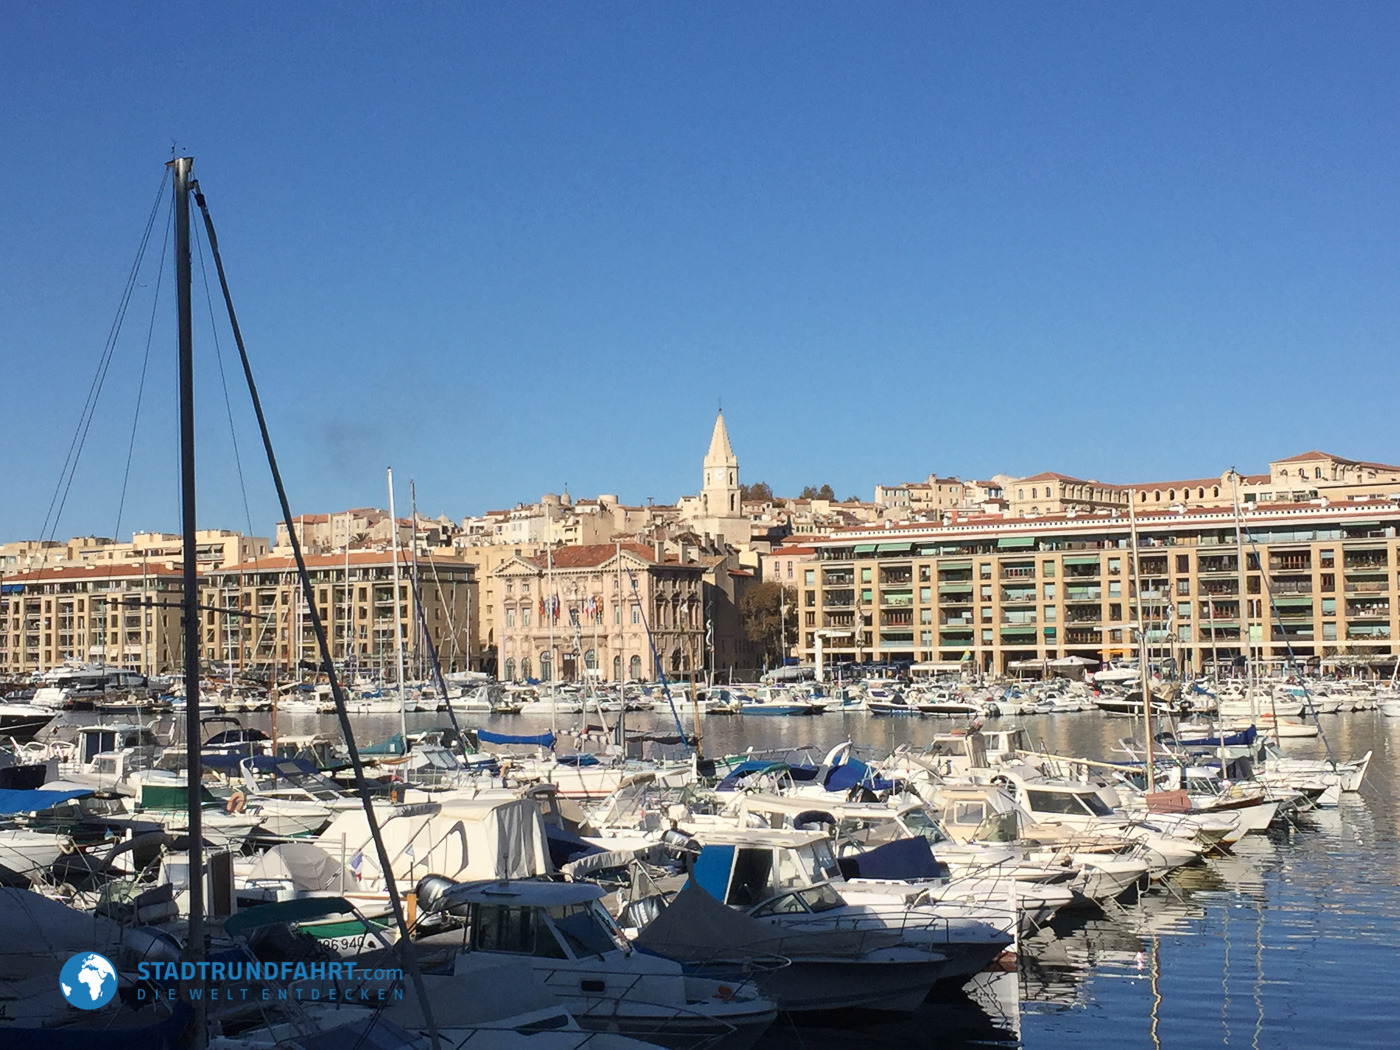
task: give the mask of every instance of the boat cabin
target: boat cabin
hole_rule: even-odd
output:
[[[726,904],[747,908],[794,889],[803,889],[842,876],[829,840],[822,832],[735,828],[706,830],[702,835],[703,846],[691,864],[690,877],[712,896]]]

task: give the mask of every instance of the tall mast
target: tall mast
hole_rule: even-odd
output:
[[[551,732],[557,732],[557,720],[558,690],[555,684],[557,677],[554,665],[555,653],[553,579],[552,540],[547,529],[546,534],[547,556],[547,586],[550,593],[545,599],[543,606],[548,625],[549,682],[547,682],[551,696]]]
[[[1138,538],[1134,505],[1130,498],[1129,507],[1131,546],[1131,584],[1137,600],[1139,643],[1139,669],[1144,709],[1145,733],[1146,787],[1148,796],[1155,792],[1155,777],[1152,729],[1152,694],[1150,690],[1146,630],[1146,613],[1139,578]]]
[[[1235,523],[1235,539],[1237,558],[1237,572],[1239,596],[1238,606],[1241,629],[1242,648],[1246,661],[1246,693],[1250,709],[1251,722],[1257,721],[1254,691],[1254,665],[1252,657],[1252,645],[1249,603],[1247,588],[1247,571],[1241,525],[1241,513],[1236,472],[1231,468],[1232,501]]]
[[[407,740],[404,681],[405,677],[405,668],[400,605],[400,583],[399,548],[395,510],[392,468],[386,468],[389,510],[391,522],[392,555],[393,559],[392,573],[393,593],[393,623],[401,731],[406,748]]]
[[[420,583],[417,551],[418,543],[416,500],[416,488],[414,480],[410,478],[411,549],[411,596],[416,606],[418,600]],[[413,618],[414,630],[414,639],[413,654],[415,679],[421,681],[426,676],[422,667],[421,656],[422,635],[426,632],[418,627],[419,623],[422,618],[415,613]]]
[[[178,319],[178,351],[182,526],[182,558],[185,704],[188,828],[188,934],[185,949],[185,961],[198,962],[205,956],[204,861],[202,850],[202,774],[200,720],[200,631],[198,589],[196,527],[195,448],[190,225],[191,157],[181,157],[170,161],[174,181],[176,286]],[[195,1000],[195,1047],[205,1046],[207,1008],[201,998]]]

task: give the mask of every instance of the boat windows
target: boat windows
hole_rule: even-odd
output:
[[[847,906],[846,902],[831,884],[822,884],[802,891],[799,895],[811,913],[819,913]]]
[[[742,848],[737,851],[726,902],[731,905],[750,906],[767,897],[770,892],[773,861],[771,848]]]
[[[549,913],[556,929],[576,956],[591,954],[601,956],[608,952],[617,950],[617,945],[608,931],[599,921],[589,902],[562,906],[549,909]]]
[[[473,924],[473,947],[479,950],[521,954],[549,958],[567,958],[564,950],[536,908],[484,905],[476,909]]]
[[[906,811],[900,815],[900,821],[911,834],[924,837],[932,845],[948,841],[948,837],[934,817],[923,809],[915,808]]]
[[[752,915],[757,918],[779,915],[808,914],[809,910],[802,898],[802,894],[794,893],[787,893],[770,900],[753,910]]]
[[[1084,809],[1079,804],[1074,793],[1030,790],[1027,792],[1028,804],[1032,812],[1041,813],[1076,815],[1083,815]]]

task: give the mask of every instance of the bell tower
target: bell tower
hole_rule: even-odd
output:
[[[722,411],[717,414],[709,448],[703,463],[702,511],[706,518],[721,518],[742,516],[738,478],[738,462],[731,446]]]

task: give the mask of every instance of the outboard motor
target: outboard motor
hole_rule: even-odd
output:
[[[685,854],[698,855],[702,847],[690,834],[678,829],[672,829],[664,832],[661,838],[661,842],[667,853],[674,858]]]

